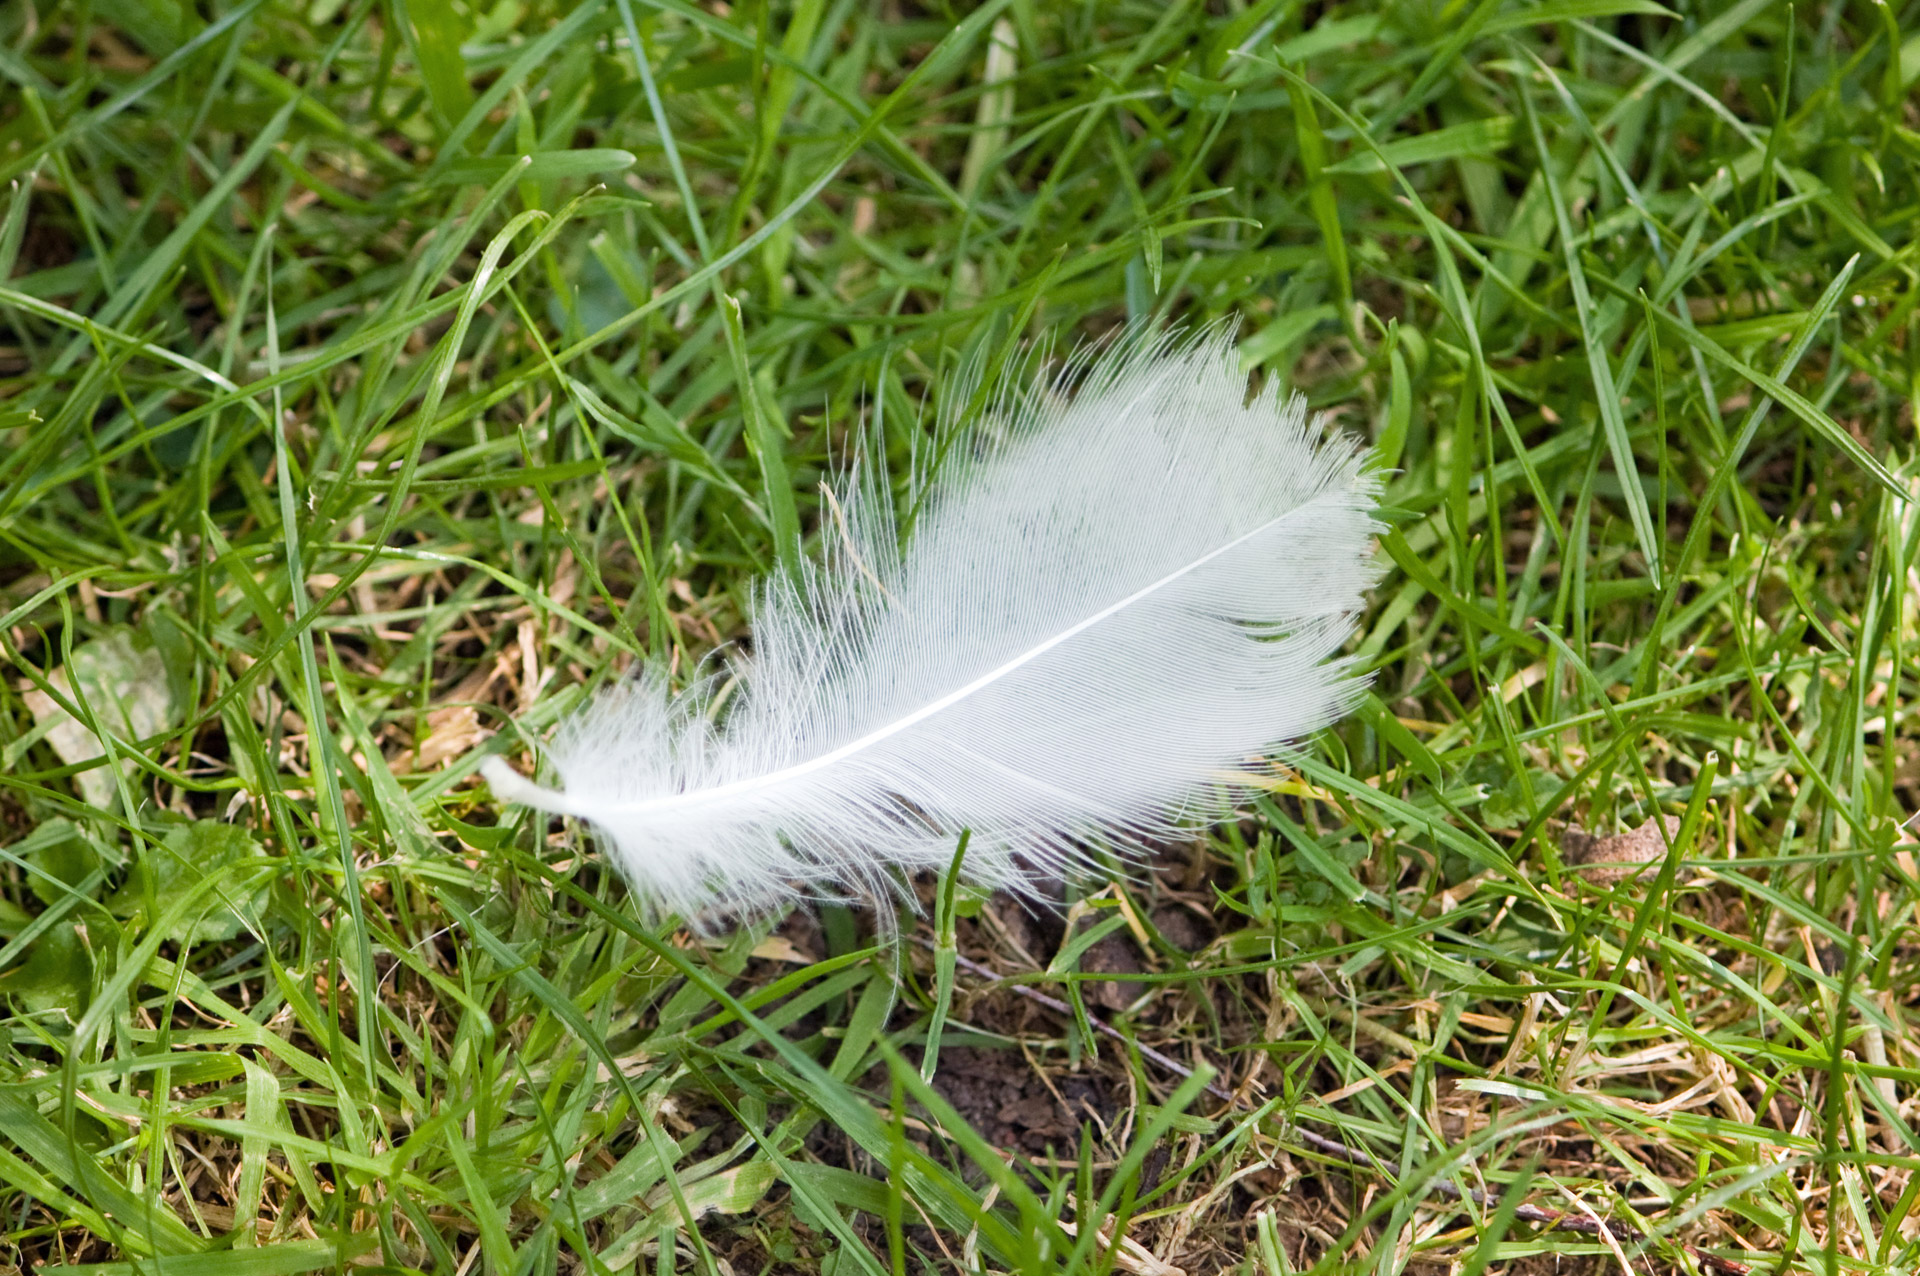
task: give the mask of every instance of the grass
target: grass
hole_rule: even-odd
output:
[[[305,0],[22,2],[0,18],[0,930],[0,1266],[257,1276],[360,1265],[463,1273],[1335,1272],[1884,1271],[1920,1265],[1920,875],[1903,821],[1920,797],[1914,670],[1920,184],[1920,5],[1634,0],[907,4]],[[846,910],[812,910],[711,943],[643,925],[581,834],[493,804],[473,772],[489,751],[520,760],[590,690],[641,658],[689,664],[743,630],[745,586],[814,534],[830,445],[881,412],[898,464],[963,366],[1037,336],[1236,316],[1249,373],[1288,381],[1378,447],[1388,482],[1387,572],[1357,637],[1375,693],[1232,824],[1162,852],[1136,881],[1084,884],[1050,917],[959,893],[891,948]],[[1638,829],[1637,877],[1574,864],[1583,838]]]

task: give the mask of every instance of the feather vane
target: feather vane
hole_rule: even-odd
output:
[[[718,677],[673,696],[657,672],[611,690],[560,731],[551,751],[563,788],[536,786],[493,757],[482,768],[498,797],[591,822],[645,905],[691,917],[770,908],[799,898],[882,894],[914,871],[946,867],[962,829],[971,833],[964,875],[982,886],[1023,890],[1086,865],[1087,838],[1130,846],[1220,810],[1243,791],[1247,761],[1295,742],[1345,713],[1363,686],[1338,654],[1372,578],[1375,486],[1359,449],[1308,421],[1303,400],[1270,386],[1249,400],[1230,337],[1218,331],[1196,338],[1126,339],[1052,377],[1006,391],[980,422],[956,429],[937,473],[912,492],[917,513],[903,547],[879,463],[858,461],[828,505],[821,560],[760,583],[752,600],[753,656],[736,667],[724,718],[713,722]]]

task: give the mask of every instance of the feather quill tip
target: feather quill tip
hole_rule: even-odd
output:
[[[497,756],[489,756],[479,763],[479,772],[489,785],[496,797],[503,801],[528,806],[558,814],[570,813],[556,808],[566,806],[564,795],[534,783],[518,773],[503,759]]]

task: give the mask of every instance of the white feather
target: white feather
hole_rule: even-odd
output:
[[[1250,400],[1228,333],[1191,339],[1126,340],[1048,380],[1000,395],[1000,408],[953,434],[938,474],[915,491],[918,511],[903,551],[878,463],[858,461],[826,513],[823,563],[760,583],[754,595],[752,657],[732,671],[737,681],[722,721],[713,723],[714,678],[671,698],[661,675],[649,673],[604,696],[560,732],[551,754],[565,789],[540,788],[492,757],[482,767],[497,796],[592,823],[644,904],[688,916],[769,907],[807,896],[881,893],[915,870],[946,868],[963,829],[971,831],[964,876],[984,886],[1025,890],[1082,865],[1089,837],[1125,847],[1222,808],[1247,762],[1336,720],[1362,687],[1338,653],[1369,583],[1375,486],[1356,447],[1308,423],[1303,399],[1269,387]]]

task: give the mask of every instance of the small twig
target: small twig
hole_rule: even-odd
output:
[[[1539,1227],[1632,1242],[1644,1241],[1645,1235],[1628,1223],[1606,1221],[1523,1203],[1514,1210],[1515,1218]],[[1296,1125],[1292,1133],[1304,1144],[1325,1155],[1391,1177],[1394,1172],[1373,1155]],[[1066,1003],[1026,985],[1010,982],[987,966],[955,952],[956,964],[976,975],[993,980],[1010,991],[1059,1014],[1072,1016],[1072,1008]],[[1085,1020],[1095,1031],[1139,1050],[1142,1056],[1182,1078],[1192,1077],[1193,1069],[1123,1033],[1088,1012]],[[1688,1243],[1674,1242],[1703,1266],[1731,1276],[1749,1276],[1751,1266],[1709,1253]],[[1428,1186],[1433,1193],[1486,1206],[1499,1204],[1479,1190],[1462,1188],[1448,1180],[1436,1180]],[[1245,1100],[1211,1081],[1205,1084],[1206,1092],[1234,1106],[1244,1106]],[[927,948],[934,946],[922,936],[915,940]]]

